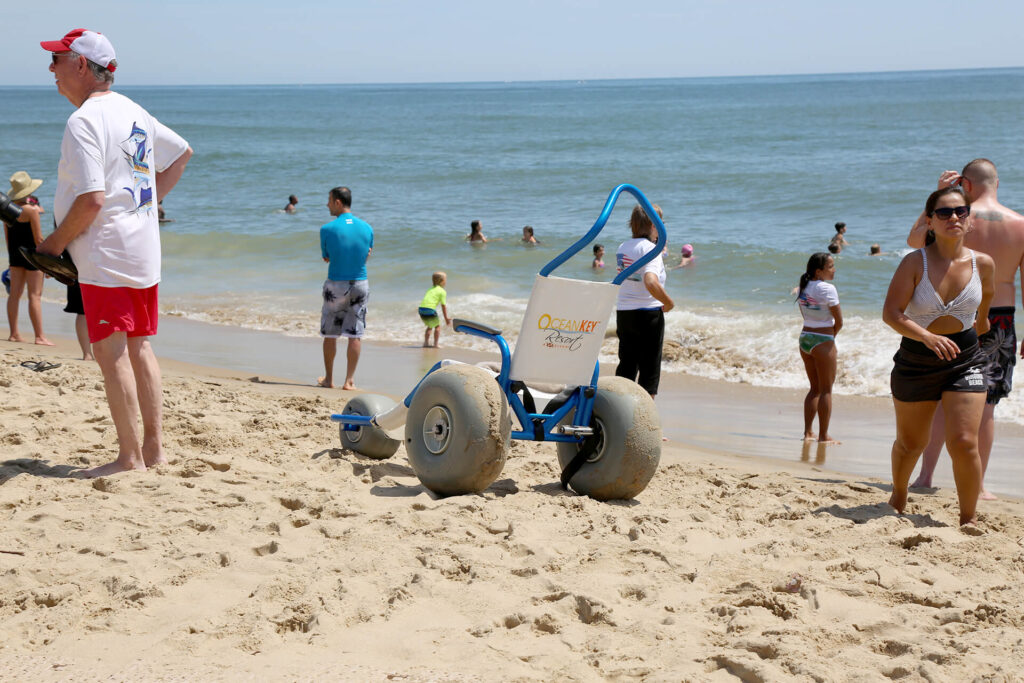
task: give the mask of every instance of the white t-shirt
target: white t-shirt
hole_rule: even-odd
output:
[[[644,274],[654,272],[663,287],[667,277],[661,253],[644,266],[634,273],[620,285],[616,308],[621,310],[653,309],[662,307],[662,303],[652,296],[643,283]],[[656,244],[645,238],[633,238],[619,245],[616,254],[617,272],[621,272],[650,251],[656,248]]]
[[[109,287],[149,288],[160,281],[161,254],[156,191],[156,173],[165,170],[187,150],[188,143],[131,100],[115,92],[89,98],[68,119],[62,142],[54,209],[58,224],[63,221],[76,197],[89,192],[104,191],[104,205],[94,222],[67,246],[79,271],[79,281],[86,284]]]
[[[805,326],[813,328],[824,328],[834,326],[835,322],[829,308],[840,304],[836,288],[830,282],[819,280],[811,280],[797,299],[803,317]]]

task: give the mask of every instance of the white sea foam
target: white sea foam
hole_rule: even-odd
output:
[[[751,385],[800,389],[808,386],[797,345],[800,323],[798,316],[744,312],[718,307],[701,310],[674,310],[666,315],[666,342],[674,347],[663,363],[663,371]],[[899,336],[877,318],[849,316],[838,338],[838,372],[834,390],[837,395],[888,396],[892,357],[899,344]],[[316,336],[319,328],[319,311],[276,297],[247,295],[245,306],[231,307],[220,301],[193,298],[166,302],[164,313],[211,323],[282,332],[294,336]],[[451,316],[469,319],[501,329],[510,346],[515,346],[527,300],[506,298],[489,294],[471,294],[459,297],[448,309]],[[400,344],[419,344],[424,328],[413,307],[391,303],[382,303],[371,308],[365,339]],[[457,334],[446,327],[441,344],[487,352],[495,351],[494,343],[476,336]],[[1024,424],[1024,404],[1013,394],[999,404],[998,418]],[[613,318],[599,360],[614,364],[618,357]]]

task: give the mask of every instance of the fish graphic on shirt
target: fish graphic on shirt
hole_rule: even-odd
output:
[[[151,183],[150,167],[148,161],[149,148],[147,150],[148,133],[133,122],[130,136],[120,145],[132,170],[133,186],[123,188],[131,193],[135,207],[134,213],[151,210],[153,205],[153,190]]]

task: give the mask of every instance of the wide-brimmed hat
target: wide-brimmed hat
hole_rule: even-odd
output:
[[[116,70],[115,51],[109,39],[97,32],[80,28],[69,32],[62,39],[55,41],[41,41],[40,45],[45,50],[56,53],[73,51],[85,57],[89,60],[113,72]]]
[[[26,171],[18,171],[10,177],[11,188],[8,193],[11,200],[18,200],[26,198],[38,189],[44,181],[40,179],[33,179]]]

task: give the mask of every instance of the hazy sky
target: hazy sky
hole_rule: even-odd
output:
[[[39,40],[59,39],[71,28],[84,27],[103,32],[112,40],[120,63],[118,85],[169,84],[433,82],[715,76],[1024,66],[1020,35],[1024,27],[1024,1],[992,0],[982,3],[911,0],[737,0],[733,2],[710,0],[523,0],[508,2],[481,0],[366,0],[362,2],[315,0],[107,0],[99,4],[77,0],[44,0],[4,8],[5,35],[2,40],[2,85],[41,85],[53,83]],[[972,13],[972,7],[985,7],[984,15]]]

